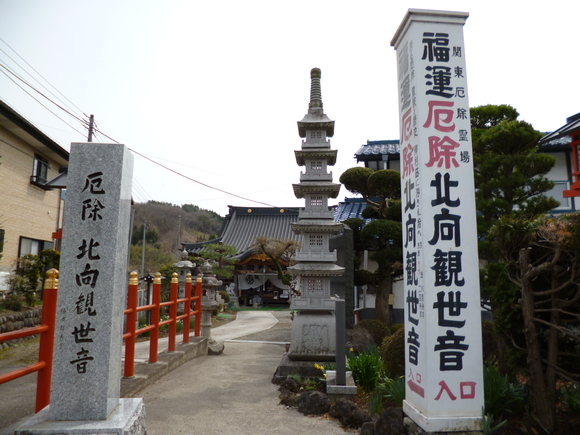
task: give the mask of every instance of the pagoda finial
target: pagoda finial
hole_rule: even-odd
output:
[[[321,95],[321,85],[320,81],[321,75],[321,70],[318,68],[313,68],[311,71],[311,87],[309,109],[308,113],[318,114],[319,113],[323,113],[323,107]]]
[[[302,120],[298,122],[299,136],[305,138],[306,136],[306,130],[325,130],[325,137],[332,137],[334,133],[334,121],[330,120],[324,113],[321,95],[321,83],[320,85],[321,71],[319,68],[311,68],[311,85],[310,100],[307,113]]]

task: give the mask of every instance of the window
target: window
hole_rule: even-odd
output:
[[[54,244],[51,242],[21,237],[19,247],[19,257],[29,254],[31,254],[39,256],[42,250],[49,249],[53,248]]]
[[[309,238],[309,245],[312,246],[322,246],[323,244],[323,236],[321,235],[310,235]]]
[[[310,138],[315,139],[321,139],[322,137],[322,132],[320,131],[311,131],[310,134]]]
[[[312,196],[310,200],[310,205],[313,206],[322,206],[323,204],[323,200],[321,196]]]
[[[311,170],[322,170],[322,162],[320,161],[311,161]]]
[[[309,279],[308,282],[308,290],[310,293],[315,292],[322,292],[323,288],[322,281],[321,279]]]
[[[564,191],[569,190],[569,185],[568,181],[554,181],[554,187],[549,191],[544,194],[547,196],[553,198],[560,202],[560,205],[554,209],[554,211],[567,210],[573,210],[572,205],[570,199],[563,196]]]
[[[35,154],[32,174],[31,179],[31,183],[38,185],[44,185],[47,181],[48,172],[49,164],[48,160],[37,154]]]

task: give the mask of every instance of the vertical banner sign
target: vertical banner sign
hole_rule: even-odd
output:
[[[123,312],[127,285],[127,260],[133,157],[122,144],[73,143],[71,148],[63,226],[63,243],[60,266],[61,270],[57,308],[57,317],[50,411],[50,420],[105,420],[119,403],[120,389]]]
[[[397,50],[400,127],[402,205],[404,245],[406,396],[403,411],[427,432],[481,430],[483,390],[480,299],[472,151],[463,30],[468,13],[409,9],[391,44]]]

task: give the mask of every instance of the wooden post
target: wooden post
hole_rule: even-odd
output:
[[[201,309],[202,287],[202,275],[198,274],[196,279],[195,294],[196,301],[195,308],[196,315],[195,316],[195,336],[200,336],[201,332]]]
[[[154,279],[153,284],[153,307],[151,310],[151,323],[154,327],[150,333],[150,348],[149,363],[153,363],[157,362],[158,347],[159,329],[160,310],[160,306],[161,280],[161,274],[157,272]]]
[[[125,377],[134,377],[134,361],[136,337],[135,333],[136,329],[136,322],[138,291],[138,275],[136,271],[131,271],[128,288],[128,289],[126,324],[126,330],[128,335],[125,341],[125,351],[124,374]]]
[[[169,353],[175,351],[176,341],[176,334],[177,312],[178,288],[178,274],[174,272],[171,279],[170,296],[171,301],[170,310],[170,316],[171,322],[169,325],[168,349]]]
[[[39,412],[50,403],[50,390],[52,374],[52,365],[54,342],[56,314],[58,286],[58,270],[53,268],[46,271],[47,278],[44,284],[43,301],[42,324],[47,326],[48,328],[40,340],[39,357],[39,362],[45,362],[46,364],[43,368],[39,370],[37,380],[36,407],[35,412]]]
[[[184,324],[183,333],[183,343],[189,343],[190,326],[191,306],[192,294],[191,296],[192,286],[192,282],[191,273],[187,273],[186,277],[185,286],[185,297],[186,299],[184,308],[184,312],[185,316],[183,320]]]

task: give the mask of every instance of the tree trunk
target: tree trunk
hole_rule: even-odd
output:
[[[379,267],[379,275],[375,305],[375,318],[390,327],[391,322],[391,309],[389,303],[389,296],[392,292],[392,280],[390,276],[385,273],[383,268]]]
[[[553,293],[551,296],[551,307],[552,309],[550,322],[551,324],[548,339],[548,353],[547,358],[549,363],[546,369],[546,378],[549,401],[552,405],[553,409],[551,411],[555,417],[556,414],[556,401],[557,397],[556,382],[557,374],[555,368],[558,364],[559,348],[559,332],[555,326],[556,325],[560,325],[560,313],[556,309],[558,308],[557,301],[558,300],[557,293]],[[552,288],[559,287],[553,274],[552,284]]]
[[[508,341],[505,331],[499,331],[495,330],[495,335],[497,336],[496,343],[496,354],[498,369],[502,375],[506,375],[510,373],[510,369],[508,361],[509,359],[509,350],[508,350],[511,345]],[[496,308],[497,304],[492,300],[490,301],[491,309],[492,313],[497,313]]]
[[[546,376],[544,375],[541,351],[534,320],[535,315],[534,302],[532,291],[533,269],[530,264],[528,249],[521,249],[519,257],[519,263],[521,279],[521,287],[522,293],[521,306],[524,322],[524,329],[527,345],[527,357],[531,378],[532,390],[535,402],[539,420],[546,431],[551,432],[555,426],[555,396],[549,392]]]

